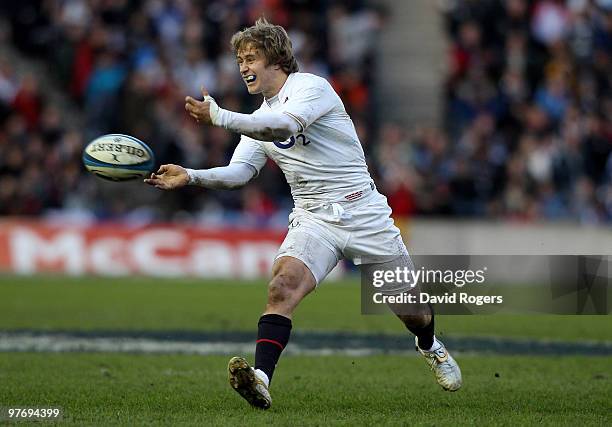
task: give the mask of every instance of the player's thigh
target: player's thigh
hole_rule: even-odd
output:
[[[429,304],[420,302],[420,296],[421,288],[418,282],[415,282],[411,273],[415,268],[411,258],[407,252],[394,258],[383,262],[365,264],[359,265],[362,276],[362,286],[370,286],[373,292],[379,292],[387,296],[402,296],[402,294],[409,294],[414,295],[413,299],[403,298],[396,298],[391,302],[387,303],[391,311],[403,319],[414,321],[423,317],[431,315],[431,309]],[[375,277],[377,282],[375,287]]]
[[[413,291],[417,286],[413,282],[411,273],[414,269],[414,265],[408,253],[406,252],[402,255],[386,258],[388,259],[377,262],[358,265],[365,285],[366,284],[376,288],[376,291],[386,295],[397,295],[401,293]]]
[[[275,264],[286,257],[290,257],[300,261],[308,270],[317,285],[328,275],[337,264],[341,256],[340,252],[336,247],[330,232],[324,226],[315,223],[311,223],[305,218],[300,218],[293,222],[277,254]]]
[[[351,230],[350,239],[343,251],[343,255],[358,265],[362,264],[379,263],[393,260],[408,253],[402,239],[400,231],[391,217],[391,210],[384,196],[379,193],[374,193],[366,200],[350,211],[351,215],[350,226]]]

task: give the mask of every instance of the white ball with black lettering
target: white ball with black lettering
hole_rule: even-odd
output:
[[[124,181],[143,178],[149,176],[154,169],[155,164],[155,160],[153,152],[145,143],[134,137],[128,135],[118,134],[108,134],[97,138],[89,143],[85,148],[83,155],[83,162],[86,169],[95,175],[106,180],[117,181]]]

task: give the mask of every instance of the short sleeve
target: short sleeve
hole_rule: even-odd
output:
[[[316,120],[333,109],[337,102],[337,96],[330,85],[326,82],[318,83],[314,85],[300,89],[288,99],[284,105],[283,112],[296,120],[300,127],[300,132],[302,132]]]
[[[258,173],[265,164],[267,160],[267,156],[261,144],[261,142],[247,136],[242,135],[239,143],[236,147],[229,163],[245,163],[254,167]]]

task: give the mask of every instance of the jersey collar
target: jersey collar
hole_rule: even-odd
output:
[[[278,94],[270,98],[265,98],[264,96],[264,100],[268,106],[269,107],[271,108],[275,106],[279,103],[283,103],[286,101],[285,98],[284,93],[289,83],[289,82],[293,77],[294,73],[290,73],[292,74],[289,74],[285,82],[278,93]]]

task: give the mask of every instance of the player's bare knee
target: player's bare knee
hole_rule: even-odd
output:
[[[299,292],[302,285],[303,274],[295,266],[290,263],[279,263],[279,268],[274,269],[274,275],[268,286],[269,300],[274,301],[285,301]]]
[[[268,289],[268,305],[275,306],[281,304],[286,301],[287,295],[283,288],[274,282],[270,282]]]
[[[299,283],[294,275],[282,273],[275,275],[268,285],[268,302],[271,304],[279,304],[288,300],[289,300],[299,285]]]
[[[273,277],[268,286],[268,305],[275,306],[286,304],[292,305],[296,304],[316,286],[313,280],[308,274],[307,267],[300,261],[288,257],[279,259],[275,264],[273,270]]]

